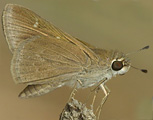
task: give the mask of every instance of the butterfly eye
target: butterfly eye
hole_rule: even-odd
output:
[[[114,61],[112,64],[112,69],[116,71],[118,71],[122,69],[123,68],[123,64],[122,61]]]

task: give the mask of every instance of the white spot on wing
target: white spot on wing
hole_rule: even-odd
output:
[[[36,29],[38,27],[39,23],[38,24],[38,19],[36,19],[36,21],[34,25],[33,25]]]
[[[60,37],[58,36],[55,38],[60,39]]]

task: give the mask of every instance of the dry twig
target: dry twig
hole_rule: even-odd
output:
[[[73,98],[66,104],[66,105],[62,112],[60,116],[60,119],[58,120],[96,120],[96,117],[94,113],[93,114],[93,110],[87,108],[86,105]]]

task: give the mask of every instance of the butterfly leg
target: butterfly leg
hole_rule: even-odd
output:
[[[75,93],[76,91],[77,93],[77,86],[78,82],[82,87],[82,82],[79,80],[78,79],[74,85],[73,89],[68,100],[69,102],[73,97],[74,99]]]
[[[97,97],[98,89],[97,89],[94,91],[95,93],[93,97],[93,99],[91,105],[91,109],[93,110],[94,105],[96,97]]]
[[[93,110],[94,103],[98,92],[101,87],[99,86],[107,80],[106,78],[104,81],[100,81],[96,87],[92,90],[90,91],[93,92],[94,90],[95,93],[93,97],[92,104],[91,103],[91,107]],[[107,86],[106,85],[106,87],[107,87]]]
[[[110,91],[107,86],[103,83],[100,85],[100,87],[103,91],[105,95],[102,100],[100,106],[97,108],[96,113],[98,112],[97,120],[99,120],[102,108],[102,107],[106,101],[110,93]]]

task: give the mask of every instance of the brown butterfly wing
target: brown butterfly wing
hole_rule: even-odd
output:
[[[12,53],[13,53],[15,49],[17,49],[19,44],[24,41],[34,36],[41,35],[46,36],[50,36],[54,37],[58,39],[60,38],[63,40],[69,41],[78,46],[82,49],[87,53],[88,53],[93,60],[96,60],[97,58],[95,54],[87,47],[88,45],[90,46],[92,45],[86,44],[86,45],[68,34],[62,31],[47,21],[36,14],[32,11],[28,9],[18,5],[11,4],[7,4],[3,12],[3,20],[2,18],[3,24],[4,34],[5,34],[9,47]]]
[[[11,4],[7,4],[3,12],[3,25],[5,36],[6,34],[7,41],[9,45],[11,51],[14,52],[15,49],[17,49],[19,44],[27,39],[28,39],[39,34],[46,36],[50,35],[52,36],[56,36],[59,34],[56,32],[56,28],[53,27],[55,26],[50,25],[50,23],[40,17],[30,10],[18,5]]]
[[[60,79],[66,80],[70,79],[81,71],[83,67],[87,67],[94,63],[98,63],[98,59],[94,52],[84,43],[69,35],[63,32],[33,12],[23,7],[17,5],[9,4],[5,8],[3,14],[3,26],[5,35],[10,49],[14,55],[12,61],[11,68],[14,79],[16,83],[21,83],[36,84],[50,81],[51,80],[62,80]]]
[[[59,39],[57,39],[50,37],[39,36],[28,40],[20,44],[18,48],[14,53],[12,61],[12,65],[11,68],[14,79],[16,83],[41,83],[50,81],[52,78],[60,80],[61,79],[67,80],[71,78],[72,77],[77,75],[80,70],[81,73],[82,68],[88,66],[90,66],[91,62],[91,61],[87,55],[80,48],[74,44],[70,42]]]

